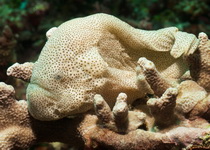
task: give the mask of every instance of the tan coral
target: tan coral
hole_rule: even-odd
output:
[[[128,108],[126,100],[127,99],[127,95],[124,93],[120,93],[117,98],[115,105],[113,108],[112,112],[111,109],[101,95],[95,95],[94,98],[94,108],[97,116],[102,125],[111,130],[117,132],[123,133],[127,133],[131,131],[133,131],[137,129],[141,126],[147,126],[145,120],[146,115],[142,112],[140,112],[128,111]]]
[[[208,94],[205,90],[205,89],[200,86],[195,82],[190,80],[182,82],[179,86],[179,93],[177,97],[176,108],[177,111],[187,115],[191,119],[198,116],[201,116],[210,108],[208,104],[208,100],[207,96]]]
[[[34,63],[31,63],[27,62],[23,64],[16,63],[11,66],[7,69],[7,75],[10,76],[15,77],[21,79],[25,81],[30,81],[31,75],[32,75],[32,71]]]
[[[160,97],[168,88],[172,86],[166,79],[165,80],[163,76],[161,76],[161,75],[156,68],[153,62],[149,60],[148,60],[144,57],[143,57],[138,60],[138,64],[142,69],[142,71],[144,75],[147,82],[151,88],[154,92],[154,94]]]
[[[151,110],[151,114],[154,116],[156,124],[162,126],[167,126],[173,124],[174,124],[175,118],[174,111],[176,104],[176,98],[178,93],[177,89],[173,88],[168,88],[163,95],[159,98],[152,98],[147,101],[147,105],[150,109]]]
[[[210,41],[205,33],[201,32],[198,37],[199,37],[200,42],[199,43],[198,50],[194,53],[190,55],[189,55],[188,59],[190,68],[190,72],[192,77],[197,83],[203,87],[209,92],[210,90],[210,54]]]
[[[37,142],[48,142],[57,141],[69,144],[73,146],[79,146],[79,148],[94,149],[92,148],[105,149],[116,149],[120,150],[129,149],[143,149],[147,150],[164,149],[176,148],[177,149],[185,148],[191,145],[197,144],[200,145],[204,142],[201,138],[206,136],[210,133],[208,129],[206,129],[207,124],[205,123],[198,128],[193,127],[193,123],[188,122],[187,127],[176,127],[172,129],[169,128],[167,131],[160,133],[150,132],[145,129],[141,129],[133,130],[126,134],[122,134],[114,132],[106,128],[100,124],[96,115],[92,114],[87,114],[73,119],[69,119],[65,118],[57,121],[40,121],[36,120],[29,115],[26,102],[22,100],[17,102],[14,98],[14,88],[1,82],[0,87],[0,149],[27,149],[33,144]],[[121,94],[118,98],[118,102],[116,106],[121,108],[120,102],[125,102],[126,95]],[[205,144],[209,146],[209,141],[205,141]],[[130,122],[134,119],[128,116]],[[131,111],[128,113],[136,113]],[[102,116],[106,114],[101,113]],[[102,107],[106,105],[101,105]],[[199,120],[194,121],[198,122]],[[192,127],[188,127],[191,125]]]
[[[27,103],[25,100],[21,100],[17,101],[14,97],[15,92],[13,87],[2,82],[0,82],[0,150],[21,149],[27,149],[36,142],[49,141],[47,142],[54,141],[58,141],[71,144],[74,143],[82,144],[82,140],[77,138],[77,128],[78,124],[81,120],[81,118],[77,118],[77,120],[64,119],[57,122],[41,122],[33,118],[29,115],[27,107]]]
[[[19,148],[20,147],[27,149],[28,147],[27,142],[32,141],[34,137],[32,131],[28,130],[27,127],[29,124],[29,118],[28,114],[26,101],[15,101],[14,96],[15,92],[13,87],[5,84],[6,83],[0,82],[0,133],[0,149],[11,149],[15,147]],[[25,137],[23,136],[26,135]]]
[[[177,27],[173,27],[152,31],[147,31],[133,28],[124,22],[110,15],[104,14],[97,14],[86,17],[74,19],[66,22],[59,26],[53,33],[49,32],[50,37],[47,42],[34,66],[30,83],[27,89],[27,98],[29,102],[29,112],[36,118],[42,120],[56,120],[67,116],[85,112],[93,108],[93,98],[95,94],[101,94],[112,108],[118,95],[122,91],[128,95],[127,100],[129,104],[138,98],[144,97],[146,93],[152,93],[151,89],[144,89],[145,82],[141,81],[139,82],[142,86],[136,84],[136,74],[135,69],[139,58],[144,56],[155,64],[161,75],[171,79],[178,79],[187,69],[187,65],[180,56],[190,51],[194,51],[197,47],[198,41],[194,35],[178,31]],[[185,36],[185,42],[181,41]]]

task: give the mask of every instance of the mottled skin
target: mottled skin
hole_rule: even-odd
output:
[[[145,57],[153,62],[162,76],[168,79],[178,79],[188,69],[186,64],[181,56],[194,52],[198,44],[198,40],[194,35],[178,31],[176,27],[167,28],[155,31],[147,31],[136,29],[116,18],[112,16],[104,14],[97,14],[86,17],[74,19],[64,23],[57,28],[54,28],[47,33],[48,40],[33,68],[32,75],[27,91],[27,98],[30,112],[33,117],[42,120],[54,120],[88,111],[89,109],[93,108],[93,98],[95,94],[101,94],[111,107],[114,105],[116,97],[121,92],[128,94],[128,103],[132,103],[135,99],[143,97],[150,89],[143,89],[144,87],[137,85],[135,68],[140,57]]]

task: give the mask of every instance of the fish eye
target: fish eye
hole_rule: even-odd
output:
[[[53,76],[54,79],[60,81],[63,79],[64,79],[64,74],[61,72],[57,72],[59,73],[55,73]]]
[[[63,79],[62,78],[62,76],[60,75],[55,75],[54,79],[59,80]]]

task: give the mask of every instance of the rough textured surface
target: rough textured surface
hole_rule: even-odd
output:
[[[177,103],[176,107],[177,111],[181,112],[184,114],[188,114],[190,118],[190,116],[196,116],[196,114],[192,114],[194,111],[200,112],[200,115],[205,112],[209,108],[207,99],[205,99],[207,96],[208,95],[204,88],[198,85],[196,82],[189,80],[190,81],[185,81],[180,84],[179,89],[179,94],[177,98]]]
[[[14,100],[14,96],[15,92],[13,87],[5,84],[5,83],[0,82],[0,149],[11,149],[15,147],[19,148],[20,147],[24,148],[22,149],[27,149],[29,145],[26,143],[32,142],[34,137],[32,131],[27,128],[29,124],[29,119],[27,108],[26,101],[18,101],[18,102]]]
[[[209,138],[210,131],[206,127],[210,124],[200,118],[193,120],[182,120],[183,123],[178,126],[170,127],[159,132],[153,132],[143,129],[140,125],[139,129],[136,128],[126,134],[122,134],[113,131],[98,120],[97,116],[93,114],[85,114],[84,117],[77,117],[73,119],[67,119],[67,118],[56,121],[39,121],[30,116],[27,109],[27,105],[24,100],[18,101],[14,99],[14,88],[1,82],[0,85],[0,149],[5,150],[13,149],[18,150],[27,149],[36,142],[49,142],[58,141],[82,148],[89,149],[117,149],[115,150],[134,149],[138,150],[141,149],[149,150],[170,149],[178,149],[194,147],[202,147],[208,149],[210,145]],[[117,107],[120,102],[124,101],[125,95],[119,94],[118,101],[115,106]],[[133,118],[128,115],[128,119],[132,122]],[[102,108],[106,105],[101,105]],[[105,115],[102,112],[101,115]]]
[[[189,56],[188,60],[190,65],[190,70],[192,78],[200,85],[205,88],[209,93],[210,91],[210,42],[207,35],[203,32],[199,34],[199,38],[200,42],[199,43],[198,50],[194,53],[190,55]]]
[[[27,62],[23,64],[16,63],[12,65],[12,66],[7,69],[7,75],[10,76],[15,77],[21,79],[25,81],[30,81],[31,75],[32,75],[32,71],[34,64],[35,63],[29,63]]]
[[[142,112],[140,112],[128,111],[128,106],[126,101],[127,97],[128,96],[124,93],[120,93],[117,98],[115,105],[112,111],[111,110],[111,109],[101,95],[96,95],[94,98],[94,106],[95,112],[101,124],[107,128],[116,132],[123,133],[127,133],[134,130],[138,129],[139,127],[144,125],[146,124],[145,121],[146,114],[145,114]]]
[[[157,125],[163,126],[167,126],[171,124],[174,124],[175,117],[174,115],[174,111],[176,104],[176,99],[177,93],[178,95],[177,89],[173,88],[168,88],[163,95],[159,98],[150,98],[147,102],[147,106],[150,108],[151,112],[151,113],[154,117]]]
[[[66,119],[60,120],[56,122],[43,122],[36,120],[28,114],[27,104],[25,100],[21,100],[17,101],[14,97],[15,92],[13,87],[2,82],[0,82],[0,150],[20,150],[27,149],[36,142],[45,142],[58,141],[75,145],[75,143],[82,144],[81,138],[79,141],[78,136],[76,128],[77,128],[78,124],[81,120],[81,118],[77,118],[78,120],[71,121],[70,119]]]
[[[143,57],[138,60],[138,66],[141,68],[144,75],[146,81],[149,85],[149,86],[154,92],[154,94],[160,97],[168,88],[172,86],[166,78],[165,80],[163,75],[162,77],[161,75],[156,68],[154,63],[152,61],[148,60],[144,57]],[[144,86],[145,89],[148,86]]]
[[[129,104],[138,98],[144,97],[146,93],[151,93],[151,89],[144,89],[145,82],[141,81],[142,85],[136,85],[136,74],[135,70],[138,59],[144,56],[156,65],[157,69],[164,78],[166,77],[171,80],[179,78],[187,69],[187,65],[180,55],[186,55],[190,52],[194,52],[198,44],[198,40],[194,35],[178,31],[177,27],[173,27],[152,31],[147,31],[136,29],[116,18],[112,16],[104,14],[96,14],[87,17],[74,19],[64,23],[57,28],[54,28],[46,34],[49,38],[34,66],[30,83],[27,89],[27,97],[29,105],[29,112],[36,118],[42,120],[55,120],[67,116],[85,112],[93,107],[93,98],[95,94],[101,94],[111,107],[113,106],[117,95],[121,92],[125,92],[128,96],[127,100]]]

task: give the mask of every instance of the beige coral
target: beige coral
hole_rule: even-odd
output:
[[[194,121],[187,121],[187,124],[180,127],[177,127],[163,131],[159,133],[148,131],[145,129],[135,129],[125,134],[118,133],[104,127],[102,122],[99,122],[97,116],[91,113],[72,119],[65,118],[57,121],[38,121],[29,115],[26,102],[22,100],[18,101],[14,99],[14,88],[1,82],[0,87],[0,149],[28,149],[33,144],[37,142],[47,142],[58,141],[83,148],[90,149],[114,149],[118,150],[131,149],[143,149],[148,150],[165,149],[169,149],[173,148],[178,149],[189,147],[193,145],[200,145],[205,143],[206,149],[210,143],[206,137],[210,133],[209,129],[206,129],[206,125],[209,125],[198,119]],[[118,98],[118,102],[116,103],[116,107],[122,107],[118,103],[125,102],[126,95],[120,94]],[[201,124],[197,127],[193,126],[193,124]],[[99,95],[95,99],[101,99]],[[128,117],[131,122],[132,118]],[[99,105],[103,107],[106,105]],[[102,113],[101,113],[101,115],[107,115]]]
[[[145,114],[142,112],[140,112],[128,111],[128,106],[126,101],[127,97],[128,96],[124,93],[120,93],[117,98],[115,105],[113,108],[112,112],[111,109],[101,95],[95,95],[94,100],[94,108],[97,116],[102,125],[111,130],[116,132],[123,133],[127,133],[131,131],[133,131],[137,129],[141,126],[145,125],[146,124],[145,120],[146,114]]]
[[[139,59],[138,62],[137,61],[139,67],[141,67],[142,71],[147,83],[148,83],[150,88],[154,91],[154,94],[160,97],[168,88],[172,86],[158,71],[155,66],[155,65],[152,61],[148,60],[144,57],[143,57]]]
[[[5,84],[5,83],[0,82],[0,133],[0,148],[3,149],[11,149],[15,147],[22,147],[23,149],[27,149],[28,147],[27,142],[32,142],[34,138],[34,136],[31,130],[27,130],[30,123],[28,114],[26,101],[16,101],[14,100],[14,96],[15,92],[13,87]]]
[[[189,51],[193,51],[197,48],[198,40],[194,35],[178,31],[177,27],[173,27],[152,31],[146,31],[134,28],[114,17],[106,14],[97,14],[86,17],[74,19],[64,23],[57,28],[54,28],[46,33],[49,38],[34,66],[30,83],[27,89],[27,96],[30,113],[36,118],[42,120],[54,120],[88,111],[93,108],[93,98],[95,94],[101,94],[112,108],[119,93],[123,92],[128,95],[127,101],[130,105],[135,99],[144,97],[146,93],[152,93],[151,88],[143,88],[147,84],[139,74],[136,82],[136,74],[135,69],[139,58],[144,56],[155,64],[159,72],[163,77],[172,80],[178,79],[187,69],[187,65],[184,61],[181,55],[187,55]],[[165,87],[159,94],[159,97],[166,89]],[[185,38],[183,43],[183,38]]]
[[[205,33],[201,32],[198,37],[199,37],[200,42],[199,43],[198,49],[193,54],[189,55],[188,59],[190,68],[190,72],[192,77],[197,83],[203,87],[209,92],[210,90],[210,54],[210,42],[207,35]]]
[[[173,88],[168,88],[163,95],[159,98],[150,98],[147,102],[147,106],[150,108],[151,112],[151,113],[154,117],[157,125],[163,126],[167,126],[171,124],[174,124],[175,118],[174,111],[176,104],[176,100],[178,92],[177,89]]]
[[[0,82],[0,150],[21,149],[27,149],[36,142],[40,142],[44,141],[49,142],[54,141],[58,141],[71,144],[75,143],[81,144],[82,140],[77,138],[77,131],[76,129],[78,124],[81,120],[81,118],[76,118],[78,119],[73,121],[69,119],[60,120],[57,122],[41,122],[33,118],[29,115],[27,107],[27,103],[25,100],[21,100],[17,101],[14,97],[15,92],[13,87],[2,82]]]
[[[32,71],[34,63],[31,63],[27,62],[23,64],[16,63],[11,66],[7,69],[7,75],[10,76],[15,77],[21,79],[25,81],[30,81],[31,75],[32,75]]]
[[[190,80],[182,82],[179,86],[179,95],[177,96],[176,109],[177,111],[182,113],[183,114],[187,114],[187,115],[189,118],[198,116],[202,116],[209,108],[208,103],[208,99],[210,100],[208,97],[207,99],[208,94],[203,87],[199,86],[196,82]]]

